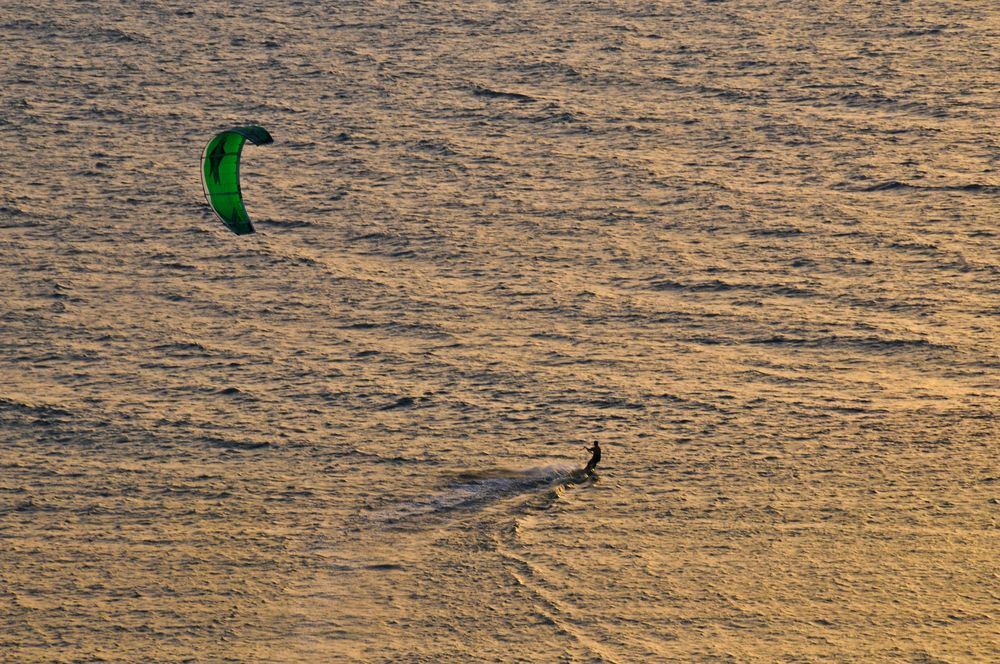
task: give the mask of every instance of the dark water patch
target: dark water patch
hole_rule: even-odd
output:
[[[804,232],[800,229],[793,226],[786,226],[788,227],[769,228],[753,229],[748,232],[749,235],[756,237],[790,237],[802,235]]]
[[[849,92],[835,97],[849,106],[858,107],[870,107],[882,105],[893,105],[896,103],[894,99],[878,94],[863,94],[859,92]]]
[[[194,265],[174,261],[170,262],[160,263],[160,267],[169,270],[183,272],[190,272],[197,271],[199,268]],[[172,294],[168,296],[169,299],[188,300],[191,298],[177,294]]]
[[[146,38],[114,28],[102,28],[85,32],[82,36],[95,40],[119,44],[126,43],[138,43],[147,42]]]
[[[90,350],[72,350],[59,353],[47,353],[40,355],[19,355],[13,359],[18,362],[30,362],[37,365],[46,365],[50,363],[66,364],[67,363],[79,363],[84,364],[103,361],[104,357],[99,352]]]
[[[922,37],[926,36],[939,35],[943,34],[945,30],[945,26],[934,26],[934,27],[919,29],[912,29],[901,32],[898,36],[905,38]]]
[[[77,25],[61,25],[45,21],[38,21],[27,19],[20,19],[0,24],[0,30],[12,32],[20,32],[27,33],[36,38],[40,36],[51,37],[66,37],[81,41],[116,44],[143,43],[148,41],[146,37],[114,28],[89,28]]]
[[[1000,194],[1000,186],[977,183],[946,185],[923,185],[892,180],[879,183],[859,189],[856,191],[869,192],[896,191],[927,191],[960,192],[992,194]]]
[[[581,72],[571,65],[563,62],[549,61],[544,62],[520,63],[513,63],[509,68],[517,72],[530,75],[533,80],[538,81],[547,80],[556,76],[562,79],[567,79],[573,81],[577,81],[582,78]]]
[[[702,291],[707,292],[718,292],[734,290],[740,288],[740,286],[732,284],[716,279],[702,282],[688,283],[684,283],[669,279],[663,279],[651,283],[650,288],[657,291],[676,290],[698,292]]]
[[[788,297],[813,297],[817,295],[816,291],[812,289],[796,286],[784,284],[777,284],[779,285],[768,286],[758,289],[770,295],[776,295]]]
[[[670,279],[658,279],[648,284],[650,289],[658,291],[672,291],[718,293],[745,290],[773,296],[800,297],[812,297],[818,295],[815,290],[801,286],[789,284],[756,284],[732,283],[716,279],[685,283]],[[657,322],[670,322],[662,319]]]
[[[874,92],[865,93],[854,91],[827,98],[841,103],[853,109],[872,110],[917,115],[934,118],[946,118],[954,113],[954,109],[944,105],[937,106],[921,101],[901,99]]]
[[[258,117],[267,117],[276,116],[282,114],[300,114],[304,112],[303,110],[285,103],[269,102],[259,102],[246,107],[246,113]],[[316,144],[311,142],[288,142],[283,144],[290,148],[301,149],[311,149],[316,147]]]
[[[260,442],[238,441],[231,440],[218,437],[207,437],[200,439],[205,443],[213,447],[219,448],[232,451],[251,451],[273,446],[268,442]]]
[[[382,406],[377,410],[385,411],[416,407],[419,404],[424,404],[430,401],[430,398],[426,396],[419,397],[403,396],[388,404]]]
[[[503,297],[534,297],[548,295],[552,293],[541,291],[521,290],[517,290],[501,282],[490,288],[489,291],[494,292]]]
[[[19,228],[36,227],[42,225],[41,221],[28,213],[13,205],[8,204],[6,205],[0,205],[0,228]]]
[[[566,124],[575,125],[579,124],[575,131],[589,132],[593,131],[590,127],[584,124],[580,114],[570,111],[566,111],[559,109],[551,109],[553,112],[544,113],[527,118],[527,121],[538,124],[555,124],[559,125]]]
[[[258,397],[245,389],[234,386],[224,387],[225,388],[209,387],[186,387],[176,388],[183,392],[191,391],[212,394],[228,398],[238,402],[249,403],[261,401]]]
[[[314,492],[308,489],[290,489],[278,492],[276,495],[269,495],[263,498],[265,503],[269,503],[282,502],[287,503],[294,502],[298,499],[303,498],[311,498],[315,496]]]
[[[510,100],[524,103],[528,103],[538,101],[530,95],[520,93],[501,91],[477,85],[471,87],[471,89],[474,96],[495,99]]]
[[[360,235],[348,237],[348,241],[354,242],[359,241],[375,241],[392,240],[396,237],[389,233],[380,231],[376,231]]]
[[[545,339],[570,342],[575,342],[576,338],[572,336],[553,332],[531,332],[528,336],[535,339]]]
[[[826,406],[826,410],[836,412],[848,414],[885,414],[890,412],[889,410],[882,408],[877,408],[869,406],[855,406],[831,404],[831,405]]]
[[[621,360],[610,358],[581,357],[571,356],[555,352],[546,353],[546,358],[542,364],[551,367],[579,366],[586,365],[600,365],[608,367],[616,367],[622,364]]]
[[[442,156],[454,156],[458,154],[453,148],[443,141],[438,141],[427,139],[419,139],[412,145],[415,149],[431,153]]]
[[[308,228],[316,225],[312,222],[300,219],[281,219],[259,218],[254,220],[254,224],[263,227],[286,228],[293,229]],[[310,261],[314,263],[316,261]]]
[[[365,330],[382,329],[397,334],[402,334],[433,339],[451,339],[452,335],[432,323],[407,323],[391,321],[385,322],[357,321],[338,326],[340,329]]]
[[[324,452],[329,458],[348,458],[361,459],[378,464],[387,464],[396,465],[413,463],[413,459],[397,456],[393,457],[387,456],[353,447],[347,447]]]
[[[410,247],[411,239],[397,234],[377,231],[358,236],[350,237],[347,241],[370,243],[366,253],[372,255],[390,256],[396,258],[403,258],[415,256],[418,252]]]
[[[154,346],[153,349],[160,354],[165,354],[174,357],[203,357],[210,354],[207,348],[198,342],[188,341],[186,342],[173,342]]]
[[[732,343],[731,339],[721,337],[703,336],[693,335],[695,336],[687,336],[683,337],[683,341],[687,343],[705,345],[711,346],[728,345]]]
[[[643,410],[646,408],[645,404],[638,402],[634,402],[619,398],[599,398],[590,400],[586,403],[595,408],[603,410],[615,409],[634,410]]]
[[[19,19],[0,24],[0,29],[6,32],[24,32],[35,33],[34,37],[39,33],[45,33],[49,35],[55,34],[63,30],[63,27],[53,23],[36,21],[28,19]]]
[[[645,400],[656,400],[669,403],[685,404],[692,403],[690,399],[673,394],[667,393],[661,393],[659,394],[645,394],[641,396]]]
[[[729,88],[722,88],[700,84],[689,88],[692,92],[714,98],[743,103],[756,102],[763,103],[765,100],[765,96],[755,92]]]
[[[5,509],[0,506],[0,513],[5,511],[10,512],[30,514],[41,512],[50,512],[59,511],[59,509],[34,496],[29,496],[17,502]]]
[[[935,343],[924,339],[896,339],[877,336],[856,337],[833,335],[818,337],[794,337],[780,334],[769,337],[751,339],[748,343],[763,345],[782,345],[811,348],[820,348],[832,346],[842,346],[860,348],[873,351],[892,351],[907,350],[942,351],[953,352],[957,350],[953,345]]]
[[[890,247],[888,248],[926,252],[936,252],[940,249],[935,244],[922,242],[904,241],[894,241],[885,246]]]
[[[898,181],[885,181],[887,182],[878,183],[862,189],[860,191],[870,192],[889,191],[903,189],[914,189],[919,187]]]
[[[416,403],[416,399],[412,397],[402,397],[393,402],[382,407],[378,410],[391,410],[411,407]]]
[[[784,385],[818,384],[822,382],[820,379],[803,375],[789,376],[774,374],[754,369],[739,372],[737,375],[748,383],[755,382],[765,382],[773,384]],[[765,403],[765,400],[761,399],[759,403]],[[756,400],[750,403],[756,403]]]
[[[5,397],[0,397],[0,413],[13,413],[41,418],[55,418],[68,417],[72,416],[72,412],[61,407],[42,404],[33,404]]]

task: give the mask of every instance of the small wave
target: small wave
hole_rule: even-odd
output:
[[[260,226],[267,226],[279,228],[305,228],[314,226],[313,222],[299,219],[278,219],[260,218],[253,221]]]
[[[805,233],[800,229],[793,226],[788,226],[784,227],[764,228],[750,230],[748,234],[755,237],[790,237],[802,235]]]
[[[0,204],[0,228],[34,227],[41,225],[41,222],[33,217],[17,206],[10,204]],[[4,123],[0,121],[0,126]]]
[[[47,22],[42,22],[26,19],[20,19],[18,20],[10,21],[0,24],[0,28],[6,31],[46,32],[44,33],[55,34],[59,32],[60,26]]]
[[[899,34],[900,37],[920,37],[934,35],[939,35],[943,34],[945,29],[944,26],[934,26],[934,27],[919,29],[913,29],[907,30]]]
[[[55,406],[44,404],[33,404],[28,402],[6,397],[0,397],[0,410],[7,410],[24,414],[46,416],[70,416],[71,412],[59,406]]]
[[[391,233],[377,231],[354,236],[348,238],[348,241],[354,242],[359,241],[382,241],[393,240],[396,238]]]
[[[952,351],[957,350],[952,345],[936,343],[922,338],[886,338],[878,336],[866,336],[862,337],[833,335],[812,338],[804,337],[792,337],[781,334],[777,334],[770,337],[755,339],[751,343],[766,345],[785,345],[812,348],[819,348],[832,345],[862,348],[875,351],[915,350]]]
[[[89,36],[95,40],[106,41],[114,43],[141,43],[147,41],[144,37],[128,33],[124,31],[114,28],[103,28],[90,31]]]
[[[790,284],[763,285],[727,282],[719,279],[691,282],[686,283],[671,279],[657,278],[649,283],[649,289],[657,291],[713,292],[720,292],[744,290],[754,291],[772,295],[795,297],[816,295],[815,291]]]
[[[419,397],[404,396],[399,398],[393,402],[379,407],[379,410],[385,411],[411,407],[415,405]]]
[[[498,99],[505,99],[527,103],[537,101],[534,97],[525,94],[513,92],[500,91],[476,85],[472,87],[472,91],[475,96]]]
[[[44,36],[49,37],[71,34],[78,39],[116,43],[139,43],[149,41],[144,37],[126,32],[115,28],[98,28],[88,29],[83,27],[62,25],[46,21],[37,21],[25,19],[4,22],[0,26],[4,31],[34,33],[34,36]]]
[[[414,147],[416,149],[444,156],[454,156],[459,153],[445,142],[426,139],[421,139],[415,142]]]
[[[979,183],[947,185],[922,185],[892,180],[879,183],[860,189],[860,191],[867,192],[876,192],[902,190],[923,191],[942,191],[965,192],[995,194],[1000,192],[1000,186],[983,184]]]
[[[216,436],[210,436],[203,439],[205,443],[213,447],[234,451],[248,451],[271,447],[270,442],[256,441],[240,441],[228,439]]]
[[[733,290],[740,287],[717,279],[693,283],[684,283],[671,279],[663,279],[651,282],[650,289],[660,291],[673,290],[696,291],[706,291],[713,292]]]
[[[153,350],[157,351],[158,353],[170,356],[191,357],[200,357],[208,354],[207,348],[200,343],[193,341],[176,341],[153,346]]]

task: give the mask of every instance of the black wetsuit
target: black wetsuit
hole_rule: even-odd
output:
[[[587,449],[593,453],[592,457],[583,471],[587,474],[591,474],[601,459],[601,450],[599,444],[595,440],[593,447]]]

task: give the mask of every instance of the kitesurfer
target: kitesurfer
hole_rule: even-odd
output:
[[[592,456],[584,470],[584,474],[590,476],[594,471],[594,470],[601,459],[601,449],[598,441],[594,441],[592,448],[586,448],[588,452],[592,452]]]

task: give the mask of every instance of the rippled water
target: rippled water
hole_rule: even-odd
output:
[[[991,661],[1000,647],[998,409],[1000,128],[1000,9],[992,2],[482,2],[200,3],[91,1],[0,3],[0,630],[4,661],[606,661],[610,662]],[[198,183],[200,150],[217,130],[251,122],[267,127],[275,145],[244,150],[243,188],[258,234],[236,238],[211,217]],[[591,440],[601,440],[605,457],[594,479],[579,478]]]

